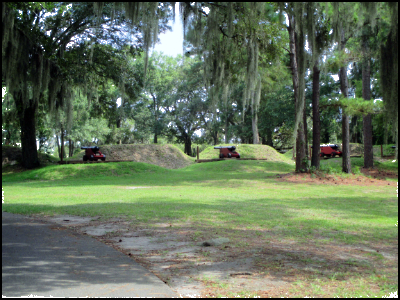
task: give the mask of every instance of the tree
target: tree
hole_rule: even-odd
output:
[[[342,116],[342,171],[346,173],[351,173],[350,147],[350,133],[349,124],[350,118],[348,114],[343,111]],[[348,98],[348,87],[347,72],[347,68],[341,66],[339,73],[340,86],[343,97]],[[345,43],[344,36],[344,32],[341,39],[341,46],[343,51]]]
[[[9,96],[7,92],[2,100],[2,145],[9,145],[16,146],[20,141],[20,128],[16,109],[14,101]]]
[[[202,67],[202,62],[191,58],[186,58],[183,63],[179,76],[177,92],[169,97],[168,112],[171,116],[171,124],[169,125],[169,129],[172,134],[177,137],[177,141],[185,144],[184,152],[191,157],[192,154],[192,137],[195,131],[203,127],[201,117],[200,119],[201,112],[206,110],[205,102],[206,98],[205,88],[203,83],[201,71]]]
[[[320,123],[320,110],[319,106],[320,96],[320,71],[322,55],[327,49],[330,44],[329,31],[329,22],[327,22],[326,13],[321,5],[315,3],[313,4],[308,4],[306,7],[307,16],[306,21],[306,28],[309,47],[311,51],[311,60],[309,67],[312,71],[312,119],[313,123],[312,128],[312,139],[313,143],[312,148],[313,148],[311,160],[311,166],[319,170],[320,160],[319,156],[320,152],[320,136],[321,132]],[[304,121],[304,130],[306,133],[306,121]]]
[[[345,3],[334,3],[334,11],[333,24],[335,41],[338,43],[340,52],[344,54],[347,41],[354,33],[350,28],[354,27],[354,20],[353,16],[355,12],[353,4]],[[342,110],[342,171],[346,173],[351,173],[350,147],[350,116]],[[347,98],[349,94],[348,90],[347,67],[348,62],[346,61],[341,63],[339,71],[339,76],[341,93],[343,97]]]
[[[70,77],[69,67],[71,63],[64,54],[78,45],[77,41],[84,39],[91,41],[109,37],[105,32],[113,32],[115,27],[111,26],[114,21],[116,5],[107,3],[60,3],[56,2],[40,3],[25,2],[21,3],[6,3],[2,2],[2,77],[8,91],[15,101],[21,128],[21,138],[23,165],[27,168],[33,168],[40,165],[37,156],[35,130],[37,109],[40,101],[44,101],[43,95],[47,91],[50,110],[56,109],[71,101],[73,83]],[[147,50],[157,39],[157,34],[162,28],[158,26],[159,18],[164,21],[170,17],[168,5],[162,8],[156,7],[152,3],[132,6],[128,3],[126,11],[128,19],[134,20],[132,26],[136,25],[141,17],[142,27],[133,29],[137,33],[144,31],[144,37],[142,45]],[[122,14],[117,14],[120,18],[119,27],[123,29],[124,18]],[[82,78],[87,86],[91,87],[90,78]],[[88,59],[91,63],[94,48],[92,46]],[[111,43],[120,42],[124,39],[114,37]],[[152,17],[146,18],[147,15],[158,14],[156,18]],[[109,26],[101,26],[105,23]],[[151,13],[145,14],[152,9]]]
[[[369,53],[370,49],[368,38],[370,34],[370,29],[367,23],[364,23],[362,38],[362,51],[363,55],[362,68],[362,96],[364,100],[369,100],[371,99],[370,66],[370,62],[371,58]],[[364,168],[373,168],[373,153],[372,130],[372,118],[370,114],[363,117],[363,133],[364,155]]]
[[[383,7],[384,13],[389,16],[387,23],[382,25],[389,29],[387,34],[383,34],[381,38],[382,40],[380,47],[380,80],[383,99],[385,105],[387,118],[392,122],[393,134],[396,146],[395,156],[398,160],[398,2],[388,2]]]
[[[167,56],[162,53],[153,52],[149,60],[147,72],[143,90],[141,97],[147,104],[147,106],[152,115],[151,127],[154,137],[153,142],[158,143],[158,136],[164,132],[167,124],[167,101],[171,96],[173,94],[177,92],[178,72],[180,70],[179,63],[182,59],[181,55],[176,58]],[[136,60],[135,64],[136,68],[142,69],[144,62],[144,58]]]
[[[308,168],[306,153],[306,145],[303,122],[304,106],[304,87],[305,65],[304,33],[302,24],[304,11],[304,7],[300,4],[293,3],[294,7],[289,7],[288,12],[289,24],[288,28],[290,44],[290,55],[291,69],[292,73],[295,104],[296,110],[296,114],[294,132],[296,136],[296,172],[306,172]],[[297,21],[300,25],[297,25]]]
[[[283,127],[288,127],[292,128],[294,124],[295,110],[293,103],[293,92],[289,85],[279,86],[278,81],[275,86],[280,88],[264,95],[265,99],[262,99],[260,110],[260,120],[259,124],[261,136],[263,137],[263,143],[273,147],[283,147],[286,142],[282,141],[282,132],[280,132]],[[278,133],[274,131],[278,128],[280,134],[277,138],[276,134]],[[278,143],[274,142],[275,139],[279,139]],[[283,79],[281,83],[285,82]],[[284,136],[283,140],[285,140]]]
[[[244,123],[246,112],[250,112],[252,119],[253,143],[259,143],[258,120],[260,102],[262,76],[259,72],[259,63],[263,61],[267,63],[279,57],[282,50],[281,44],[284,36],[279,31],[282,26],[278,21],[278,15],[276,11],[276,5],[269,3],[198,3],[192,4],[186,3],[181,6],[186,21],[184,25],[188,30],[188,39],[195,48],[194,52],[201,54],[204,59],[204,75],[211,99],[216,108],[218,100],[223,103],[219,107],[223,113],[233,104],[228,100],[233,86],[244,79],[245,86],[242,96],[242,121]],[[229,118],[225,118],[224,129],[226,142],[228,138]],[[207,14],[203,6],[207,6],[208,12]]]

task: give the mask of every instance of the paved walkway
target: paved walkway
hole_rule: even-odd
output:
[[[71,297],[177,297],[178,295],[157,277],[137,263],[131,258],[89,236],[78,234],[66,228],[56,224],[38,221],[19,215],[2,212],[2,296],[15,297],[34,295],[40,296]]]

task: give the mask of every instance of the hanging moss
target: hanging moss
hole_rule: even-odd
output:
[[[2,43],[3,47],[2,51],[3,55],[2,60],[2,74],[6,84],[7,90],[12,96],[21,93],[24,108],[37,106],[41,96],[48,89],[48,102],[51,112],[54,112],[55,108],[62,106],[64,100],[59,97],[65,95],[62,93],[62,84],[66,88],[67,84],[55,62],[44,56],[43,50],[40,45],[33,44],[33,39],[28,35],[31,33],[25,33],[23,28],[16,27],[14,21],[15,17],[14,15],[15,11],[11,9],[4,3],[2,3],[3,15],[2,23],[4,32]]]
[[[293,4],[293,10],[295,22],[296,43],[295,47],[297,60],[298,84],[297,94],[296,109],[295,108],[296,114],[293,135],[294,139],[297,135],[297,132],[299,127],[302,123],[305,98],[304,96],[305,82],[305,71],[306,67],[305,63],[306,59],[305,44],[305,31],[306,23],[304,19],[305,4],[297,2]]]

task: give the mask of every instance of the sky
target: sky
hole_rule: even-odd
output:
[[[183,55],[183,27],[179,12],[179,4],[180,3],[176,2],[175,7],[175,24],[171,20],[169,24],[172,28],[172,32],[168,31],[165,33],[159,35],[160,43],[156,44],[153,50],[155,51],[162,52],[166,55],[175,57],[179,54]]]

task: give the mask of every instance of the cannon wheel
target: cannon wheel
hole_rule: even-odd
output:
[[[224,158],[224,155],[222,154],[219,155],[220,158]]]
[[[231,153],[228,153],[228,158],[231,158],[232,157]]]
[[[83,161],[87,161],[88,159],[86,155],[83,156]]]

